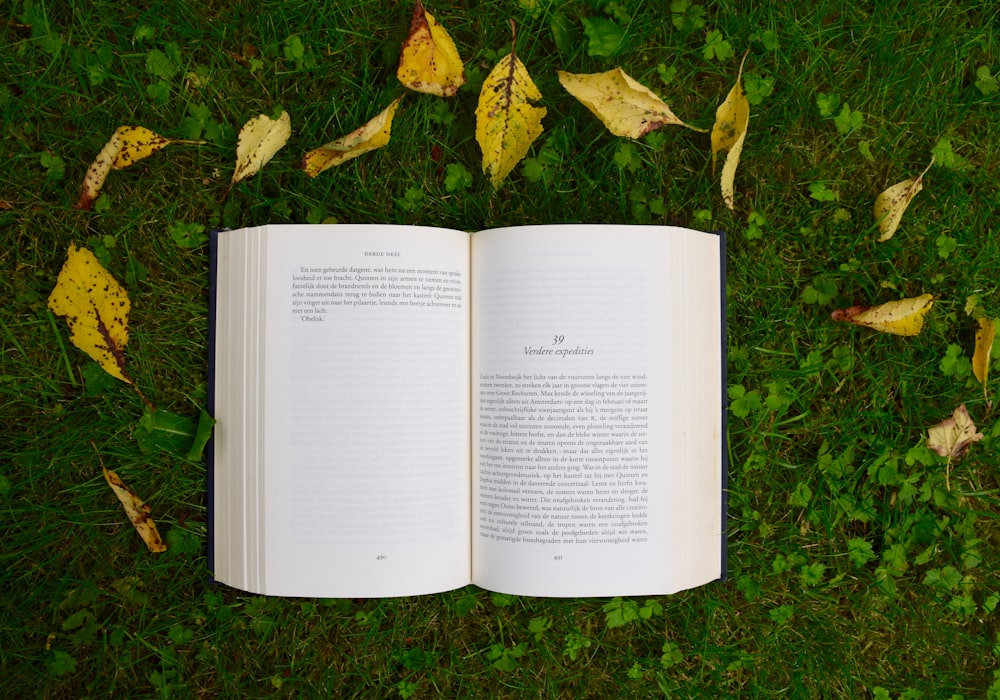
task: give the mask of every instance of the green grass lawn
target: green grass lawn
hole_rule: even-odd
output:
[[[451,100],[412,93],[402,102],[387,146],[310,179],[298,167],[304,152],[356,129],[403,92],[394,72],[413,6],[384,0],[147,3],[9,0],[0,7],[0,435],[0,687],[5,697],[858,697],[899,698],[1000,697],[1000,466],[995,377],[983,388],[971,372],[976,316],[1000,317],[1000,10],[994,2],[795,2],[444,0],[426,6],[457,42],[470,82]],[[728,231],[729,579],[691,591],[654,599],[534,599],[469,589],[409,599],[315,600],[254,597],[210,583],[206,560],[206,477],[204,460],[187,460],[185,445],[157,443],[140,425],[144,401],[70,345],[66,324],[45,306],[71,241],[89,248],[128,289],[133,302],[127,358],[133,379],[160,409],[196,422],[207,398],[208,252],[200,234],[211,227],[323,221],[425,224],[464,229],[553,222],[665,223]],[[618,66],[662,96],[683,121],[709,130],[744,55],[751,123],[736,178],[735,211],[726,209],[711,169],[708,135],[670,126],[636,141],[614,137],[558,84],[556,70],[590,74]],[[509,18],[517,22],[517,51],[543,95],[545,131],[497,192],[482,173],[474,121],[479,85],[510,44]],[[170,138],[205,139],[202,146],[176,145],[110,177],[93,212],[73,209],[86,170],[116,127],[139,124]],[[273,161],[219,202],[231,179],[238,130],[249,118],[288,110],[294,133]],[[925,294],[937,296],[921,335],[900,338],[830,320],[831,310]],[[148,554],[101,476],[102,462],[148,499],[170,549]],[[925,446],[927,429],[964,403],[985,438],[949,466]],[[878,244],[871,208],[878,192],[923,170],[935,159],[893,240]]]

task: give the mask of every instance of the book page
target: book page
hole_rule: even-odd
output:
[[[669,593],[720,578],[722,566],[722,346],[720,236],[671,227],[577,226],[521,227],[482,232],[473,236],[473,579],[478,585],[503,592],[540,596],[601,596]]]
[[[266,227],[266,343],[264,351],[264,434],[259,437],[264,455],[262,503],[256,515],[259,532],[260,592],[277,595],[359,597],[414,595],[456,588],[469,583],[470,557],[468,234],[445,230],[387,226],[270,226]]]

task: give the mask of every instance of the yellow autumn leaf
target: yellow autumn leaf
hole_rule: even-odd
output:
[[[77,209],[89,210],[97,198],[110,170],[125,168],[169,145],[171,141],[146,128],[137,126],[122,126],[117,129],[90,166],[85,177],[79,198],[75,205]]]
[[[392,102],[389,106],[368,122],[349,134],[308,152],[303,158],[302,167],[306,174],[312,177],[329,168],[333,167],[370,151],[383,147],[389,142],[392,120],[402,98],[402,96]]]
[[[111,375],[130,384],[134,384],[125,372],[125,361],[123,350],[128,341],[128,317],[130,310],[130,302],[126,291],[100,263],[91,251],[71,244],[64,264],[59,274],[56,285],[48,298],[48,306],[56,315],[65,316],[71,333],[70,341],[97,362]]]
[[[476,111],[476,139],[483,153],[483,172],[489,175],[494,188],[498,187],[513,168],[527,153],[531,143],[544,131],[541,122],[547,110],[531,103],[541,99],[541,95],[522,62],[516,56],[513,50],[500,60],[485,79],[480,94]]]
[[[883,242],[893,237],[899,225],[903,214],[916,194],[923,189],[922,178],[934,163],[933,156],[931,162],[919,176],[905,180],[889,187],[876,198],[874,205],[874,215],[880,233],[879,242]]]
[[[132,524],[145,543],[150,552],[157,553],[166,551],[167,547],[159,534],[155,523],[150,516],[150,508],[134,491],[127,486],[115,472],[102,466],[105,479],[121,503]]]
[[[558,71],[558,78],[563,87],[593,113],[614,135],[632,138],[639,138],[665,125],[679,125],[698,131],[705,131],[682,122],[655,93],[629,76],[620,67],[603,73],[587,74],[576,74]]]
[[[904,336],[915,336],[922,330],[924,317],[934,304],[934,297],[930,294],[924,294],[917,297],[898,300],[871,307],[853,307],[834,311],[831,315],[834,320],[845,321],[887,333]]]
[[[985,387],[988,376],[990,358],[995,334],[995,320],[982,316],[978,321],[979,328],[975,337],[975,347],[972,362],[972,370],[975,377]]]
[[[737,81],[717,110],[715,123],[711,134],[712,168],[714,174],[717,156],[720,151],[726,150],[727,154],[720,180],[722,194],[726,204],[730,209],[734,209],[734,184],[736,171],[746,136],[749,120],[749,105],[741,84],[742,71],[746,57],[746,53],[740,65]]]
[[[402,47],[400,60],[397,70],[397,77],[404,86],[414,91],[447,97],[454,96],[465,80],[464,66],[453,40],[443,27],[439,25],[431,14],[426,12],[421,0],[417,0],[412,17],[409,34]]]
[[[278,119],[273,119],[263,113],[248,121],[242,128],[238,137],[236,166],[232,178],[231,185],[255,174],[272,159],[275,154],[284,146],[291,134],[290,117],[287,111],[282,111]]]

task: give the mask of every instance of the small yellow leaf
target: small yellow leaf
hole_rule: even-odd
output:
[[[886,333],[905,336],[915,336],[921,331],[924,317],[934,304],[934,297],[930,293],[916,297],[893,301],[872,307],[855,307],[833,311],[832,318],[868,327]]]
[[[465,80],[464,66],[452,38],[435,20],[433,16],[425,11],[421,0],[417,0],[411,20],[410,32],[402,47],[400,60],[397,70],[397,77],[404,86],[414,91],[447,97],[454,96]]]
[[[498,187],[513,168],[527,153],[531,143],[544,131],[541,122],[546,113],[546,108],[535,106],[531,103],[541,99],[541,95],[522,62],[516,57],[513,50],[496,64],[483,83],[476,112],[476,139],[483,153],[483,172],[489,175],[494,188]]]
[[[306,174],[312,177],[329,168],[333,167],[370,151],[383,147],[389,142],[392,120],[402,98],[402,96],[395,100],[384,110],[368,122],[349,134],[307,153],[303,158],[302,167]]]
[[[735,174],[746,136],[749,120],[749,104],[741,85],[742,69],[747,55],[744,55],[735,84],[717,110],[715,123],[711,134],[712,166],[714,174],[717,154],[723,150],[728,151],[720,179],[722,193],[725,203],[730,209],[734,209],[734,186]]]
[[[127,486],[115,472],[102,467],[105,479],[121,503],[127,515],[138,533],[142,538],[150,552],[157,553],[166,551],[167,547],[160,536],[155,523],[149,514],[150,508],[138,495]]]
[[[971,444],[983,439],[984,435],[978,432],[964,404],[961,404],[953,413],[951,417],[928,429],[927,447],[942,456],[951,459],[959,459],[965,455]]]
[[[71,333],[70,341],[97,362],[111,375],[130,384],[134,384],[125,372],[125,361],[123,350],[128,341],[128,317],[130,310],[130,302],[126,291],[100,263],[91,251],[71,244],[64,264],[48,300],[48,306],[56,315],[65,316]]]
[[[143,127],[133,126],[122,126],[117,129],[90,166],[85,177],[79,198],[75,205],[77,209],[89,210],[97,198],[110,170],[125,168],[167,146],[171,141]]]
[[[632,138],[638,138],[665,125],[678,125],[704,132],[681,121],[655,93],[633,79],[619,67],[603,73],[589,74],[574,74],[561,71],[556,72],[563,87],[593,113],[614,135]]]
[[[976,379],[985,386],[988,376],[989,364],[995,333],[995,320],[982,316],[978,321],[979,328],[975,338],[975,347],[972,362],[972,370]]]
[[[250,120],[243,126],[238,137],[236,165],[232,179],[233,184],[257,173],[284,146],[291,134],[290,117],[287,111],[283,111],[277,121],[264,114]]]
[[[120,140],[120,148],[114,158],[112,165],[112,169],[120,169],[130,166],[135,162],[144,158],[169,145],[169,140],[143,127],[133,126],[122,126],[116,132]]]
[[[879,242],[883,242],[893,237],[899,225],[903,214],[916,194],[923,189],[922,178],[934,163],[933,156],[931,162],[919,176],[905,180],[889,187],[876,198],[874,205],[874,214],[880,233]]]

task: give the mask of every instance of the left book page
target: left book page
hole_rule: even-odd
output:
[[[442,229],[380,225],[273,225],[219,233],[215,243],[214,412],[212,557],[216,580],[241,589],[272,596],[373,597],[425,594],[460,587],[470,582],[469,234]]]

